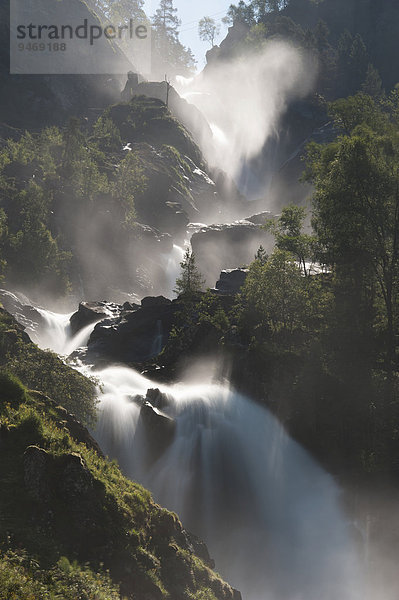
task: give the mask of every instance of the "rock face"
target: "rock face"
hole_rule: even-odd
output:
[[[273,237],[261,229],[260,225],[245,220],[225,225],[212,225],[208,227],[204,227],[194,234],[191,241],[193,250],[199,269],[205,278],[208,285],[214,284],[222,269],[232,269],[248,265],[254,260],[257,251],[261,245],[269,252],[275,243]]]
[[[145,442],[143,450],[146,455],[146,462],[148,468],[163,454],[173,441],[176,429],[176,424],[174,420],[145,400],[141,408],[137,431],[140,436],[140,430],[142,430]]]
[[[181,97],[172,86],[169,86],[169,102],[168,106],[173,115],[183,124],[197,141],[200,147],[204,147],[205,144],[208,144],[213,135],[208,123],[200,111],[194,106]],[[166,82],[141,82],[135,90],[136,95],[143,95],[149,97],[158,99],[165,103],[167,93]]]
[[[234,269],[230,270],[225,270],[220,273],[220,278],[216,284],[215,292],[219,294],[237,294],[241,288],[244,284],[248,273],[248,269]]]
[[[148,297],[142,301],[142,305],[139,309],[132,311],[124,311],[118,316],[114,318],[107,318],[96,326],[90,338],[88,346],[88,356],[97,359],[103,359],[107,361],[130,363],[143,363],[156,356],[162,349],[166,343],[173,325],[175,315],[178,308],[176,301],[171,301],[163,297],[152,298]]]
[[[73,336],[79,331],[90,324],[108,317],[117,316],[120,312],[122,307],[113,303],[101,302],[83,302],[79,304],[78,311],[72,315],[70,319],[71,332]]]
[[[38,329],[44,325],[44,320],[40,312],[35,308],[29,305],[22,296],[19,297],[12,293],[6,290],[0,289],[0,300],[6,310],[13,315],[18,322],[25,328],[29,335],[31,335],[33,339]]]

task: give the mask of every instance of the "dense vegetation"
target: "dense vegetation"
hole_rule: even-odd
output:
[[[399,97],[396,90],[388,99],[377,101],[363,94],[333,103],[330,110],[341,135],[330,145],[312,144],[308,150],[307,178],[316,186],[313,201],[313,233],[304,233],[305,209],[294,206],[286,207],[279,219],[266,223],[265,227],[276,236],[276,249],[270,257],[261,248],[249,269],[245,285],[236,301],[209,292],[187,308],[185,319],[178,323],[161,358],[165,364],[172,364],[188,354],[222,353],[231,357],[233,382],[270,406],[286,422],[292,433],[331,468],[345,474],[371,476],[395,476],[398,461],[397,438],[399,355],[399,315],[398,311],[399,277],[399,196],[398,147],[399,133]],[[313,270],[311,262],[324,267]]]
[[[190,169],[179,152],[201,164],[200,152],[185,130],[170,114],[161,101],[136,97],[130,103],[112,106],[89,127],[73,117],[63,129],[52,127],[8,140],[0,151],[0,268],[9,286],[33,292],[37,289],[49,296],[62,296],[69,292],[83,289],[89,294],[104,294],[104,289],[123,287],[126,291],[137,284],[136,270],[143,267],[142,230],[136,227],[137,221],[162,226],[168,218],[167,192],[172,186],[176,193],[190,196],[185,175],[190,174]],[[131,244],[135,244],[136,254],[131,259]],[[104,243],[112,249],[112,253],[107,252]]]

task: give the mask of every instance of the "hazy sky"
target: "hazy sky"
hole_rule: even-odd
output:
[[[184,45],[190,47],[194,54],[198,63],[197,67],[202,68],[205,63],[205,53],[210,48],[209,44],[200,41],[198,35],[198,21],[204,16],[211,16],[221,24],[221,34],[215,43],[219,43],[225,36],[227,29],[220,21],[225,15],[229,6],[234,0],[202,0],[198,1],[188,0],[174,0],[174,5],[178,10],[179,17],[182,21],[180,39]],[[145,10],[148,16],[152,16],[159,5],[157,0],[145,0]]]

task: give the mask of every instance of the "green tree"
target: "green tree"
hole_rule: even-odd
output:
[[[388,370],[392,370],[395,354],[395,337],[398,326],[399,276],[399,151],[397,129],[383,117],[373,122],[378,124],[377,130],[370,125],[357,125],[354,119],[355,128],[336,142],[323,148],[313,148],[310,154],[312,180],[315,185],[313,225],[319,242],[320,260],[331,267],[341,279],[345,280],[348,291],[355,300],[357,313],[352,315],[363,329],[373,315],[373,308],[379,309],[386,336],[386,363]],[[356,106],[356,101],[350,98],[346,113],[351,114],[350,107]],[[361,105],[364,99],[361,95],[358,100]],[[385,121],[385,132],[381,127]],[[376,292],[379,298],[374,298]]]
[[[255,15],[255,11],[254,7],[251,3],[247,5],[243,0],[240,0],[237,5],[231,4],[227,12],[227,15],[223,18],[222,22],[228,25],[232,25],[238,23],[242,23],[251,27],[256,23]]]
[[[204,16],[199,22],[199,36],[202,41],[210,43],[212,48],[214,45],[215,37],[219,35],[220,31],[220,25],[217,24],[215,20],[208,16]]]
[[[187,247],[183,260],[180,264],[181,268],[181,275],[176,281],[175,293],[187,299],[191,299],[199,292],[200,292],[205,282],[197,267],[194,253]]]
[[[246,304],[246,309],[250,314],[255,310],[257,315],[256,320],[269,330],[273,334],[281,333],[291,335],[294,331],[303,327],[305,318],[307,301],[306,286],[306,280],[303,276],[292,255],[284,250],[276,249],[265,264],[257,258],[251,265],[242,293]]]
[[[144,193],[147,183],[147,179],[137,156],[134,152],[129,152],[124,159],[119,165],[115,181],[112,187],[113,196],[118,199],[123,208],[125,217],[124,218],[126,225],[132,226],[136,220],[135,203],[135,197]]]
[[[281,215],[278,219],[271,219],[265,224],[265,229],[269,231],[275,236],[276,242],[276,246],[280,249],[291,253],[297,260],[305,275],[309,274],[308,273],[306,262],[312,258],[314,238],[310,235],[303,233],[303,226],[306,215],[306,210],[302,207],[291,205],[284,208]]]
[[[190,74],[195,64],[195,60],[191,50],[184,47],[179,40],[179,29],[181,22],[177,14],[177,9],[174,7],[173,0],[160,0],[159,7],[152,18],[152,23],[154,43],[154,54],[153,63],[154,69],[158,77],[163,77],[166,73],[172,76],[178,74]]]

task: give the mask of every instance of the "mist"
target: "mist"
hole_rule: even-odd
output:
[[[199,76],[191,80],[182,78],[178,78],[176,87],[182,97],[199,109],[207,119],[213,134],[213,139],[209,140],[202,149],[209,164],[220,168],[237,181],[244,169],[248,168],[248,163],[259,154],[268,140],[278,136],[278,124],[290,101],[305,97],[312,89],[316,75],[315,65],[303,54],[284,41],[276,41],[268,44],[262,51],[249,53],[226,62],[211,63]]]

